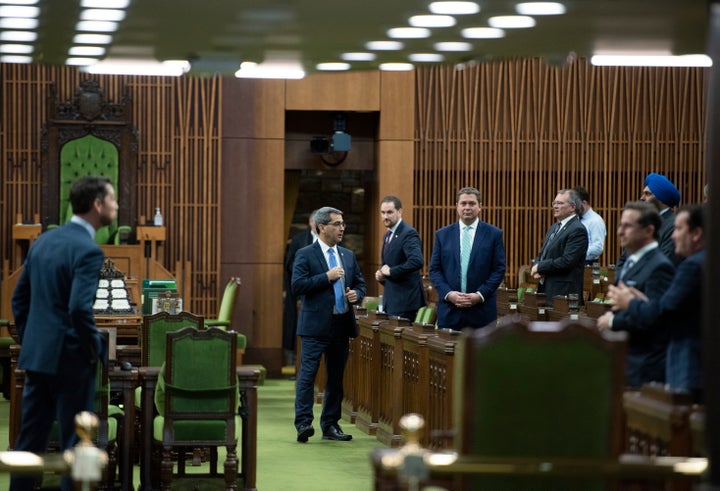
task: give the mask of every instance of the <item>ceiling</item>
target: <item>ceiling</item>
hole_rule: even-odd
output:
[[[407,26],[409,16],[429,13],[427,0],[132,0],[112,40],[106,56],[154,57],[159,60],[184,59],[192,63],[191,74],[214,73],[233,73],[242,61],[261,62],[269,56],[297,57],[307,71],[314,71],[317,63],[340,61],[341,53],[364,51],[366,41],[387,40],[387,28]],[[660,49],[676,54],[704,53],[708,20],[707,0],[563,0],[567,10],[564,15],[536,17],[536,27],[528,29],[507,29],[504,39],[472,40],[472,50],[465,52],[444,52],[445,62],[453,63],[518,56],[540,56],[552,63],[561,63],[572,52],[584,58],[599,49]],[[65,64],[80,12],[80,0],[40,0],[38,38],[34,45],[33,60],[40,63]],[[409,52],[435,53],[434,42],[463,40],[459,31],[465,27],[487,26],[489,16],[514,14],[515,0],[477,0],[481,7],[479,14],[456,17],[459,23],[454,27],[433,29],[429,39],[405,40],[405,49],[398,51],[378,51],[375,62],[351,62],[351,69],[373,69],[385,62],[407,62]]]

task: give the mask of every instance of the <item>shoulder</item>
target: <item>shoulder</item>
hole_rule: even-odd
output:
[[[478,223],[478,231],[487,234],[501,235],[503,231],[499,228],[486,222],[480,221]]]
[[[445,236],[452,233],[459,233],[459,229],[458,224],[456,221],[455,223],[448,225],[437,230],[436,233],[437,236]]]

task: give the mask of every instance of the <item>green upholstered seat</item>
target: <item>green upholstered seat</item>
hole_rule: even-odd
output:
[[[162,446],[161,478],[163,489],[168,489],[173,478],[172,451],[178,447],[226,447],[226,460],[224,466],[225,489],[236,489],[238,474],[237,444],[240,437],[241,420],[237,410],[239,402],[236,366],[237,335],[217,328],[202,330],[187,328],[167,334],[166,359],[162,371],[162,391],[156,391],[155,400],[158,413],[153,422],[153,440]],[[211,452],[210,475],[217,476],[217,452]]]
[[[423,306],[418,309],[416,316],[414,320],[415,323],[423,323],[424,321],[425,315],[426,309],[427,311],[427,306]]]
[[[427,306],[423,314],[422,323],[425,324],[434,324],[436,319],[436,311],[435,307],[431,306]]]
[[[217,318],[213,319],[205,319],[205,327],[217,327],[224,330],[231,330],[232,315],[238,290],[241,283],[240,278],[235,277],[231,277],[225,287],[221,301]],[[237,331],[237,348],[241,350],[245,350],[247,343],[247,339],[245,335]]]
[[[553,325],[528,323],[518,316],[507,316],[498,320],[498,325],[464,333],[458,345],[454,398],[458,436],[457,449],[461,455],[518,458],[526,457],[556,459],[613,459],[622,452],[622,394],[624,386],[625,336],[621,333],[598,333],[591,323],[582,324],[578,321],[564,321]],[[578,480],[557,478],[532,482],[517,478],[479,477],[466,489],[547,489],[570,490],[606,489],[606,483],[591,479]]]

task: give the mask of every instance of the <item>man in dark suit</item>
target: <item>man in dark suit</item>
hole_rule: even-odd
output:
[[[554,296],[575,294],[582,300],[585,258],[588,247],[588,233],[579,216],[582,211],[582,201],[576,191],[571,189],[563,189],[558,192],[552,204],[554,217],[557,222],[548,229],[540,251],[531,270],[532,276],[539,281],[538,292],[546,294],[546,301],[548,306],[552,306]]]
[[[308,218],[308,229],[301,231],[293,236],[286,250],[284,265],[285,269],[284,274],[284,289],[285,295],[283,305],[283,347],[286,358],[286,363],[290,365],[295,365],[297,314],[297,302],[299,298],[292,292],[291,282],[293,265],[297,251],[317,240],[317,235],[315,231],[314,210]]]
[[[681,208],[676,215],[673,236],[675,247],[675,253],[686,258],[678,265],[670,286],[659,299],[652,300],[642,291],[635,287],[629,287],[622,283],[616,287],[612,285],[607,293],[615,312],[626,311],[635,325],[648,328],[664,318],[669,326],[669,341],[666,357],[666,382],[674,390],[691,392],[696,403],[703,403],[703,386],[701,348],[701,323],[703,308],[703,271],[705,255],[704,246],[704,211],[702,205],[689,205]]]
[[[419,308],[426,305],[426,301],[420,271],[424,265],[421,240],[417,231],[412,227],[402,220],[402,205],[400,199],[394,196],[387,196],[381,201],[380,210],[384,225],[388,229],[384,237],[381,255],[381,267],[375,272],[375,279],[383,285],[383,310],[390,315],[414,320]]]
[[[74,214],[69,222],[57,229],[42,234],[31,247],[12,299],[12,306],[19,339],[22,347],[17,367],[25,370],[25,382],[22,403],[22,425],[14,450],[37,452],[46,452],[53,420],[58,420],[61,451],[73,447],[78,439],[75,433],[74,417],[79,411],[94,411],[95,381],[98,360],[106,361],[101,338],[95,324],[93,305],[103,261],[103,252],[94,242],[95,231],[112,223],[116,216],[118,207],[113,187],[107,178],[83,177],[73,183],[69,194]],[[35,478],[12,476],[10,490],[34,490]],[[61,489],[69,491],[73,488],[71,479],[64,475]]]
[[[655,207],[637,200],[626,204],[618,228],[619,243],[628,251],[628,257],[621,270],[616,273],[616,283],[634,287],[642,291],[652,300],[659,299],[668,288],[674,274],[674,266],[660,249],[658,242],[658,232],[661,226],[661,219]],[[636,323],[627,311],[606,312],[597,320],[597,325],[600,330],[626,331],[629,335],[626,375],[626,385],[633,387],[639,387],[646,382],[665,382],[665,363],[668,339],[667,325],[664,319],[645,325]]]
[[[481,193],[475,188],[467,187],[458,191],[456,199],[457,212],[460,218],[459,222],[447,226],[436,231],[430,266],[430,278],[438,293],[439,302],[437,312],[438,327],[459,330],[466,327],[481,328],[497,320],[496,291],[504,279],[505,267],[505,254],[501,230],[478,219],[481,209]]]
[[[362,300],[367,289],[354,254],[350,250],[336,245],[342,240],[345,227],[341,210],[325,206],[315,213],[316,228],[319,238],[317,242],[298,251],[293,267],[292,288],[294,295],[303,296],[298,325],[298,334],[301,338],[301,363],[296,385],[295,418],[294,422],[297,432],[297,441],[304,443],[314,434],[313,422],[314,384],[321,357],[325,355],[327,378],[324,402],[320,423],[324,439],[342,441],[351,440],[352,436],[343,432],[338,423],[341,417],[341,405],[343,397],[343,375],[349,352],[349,338],[358,336],[353,306]]]

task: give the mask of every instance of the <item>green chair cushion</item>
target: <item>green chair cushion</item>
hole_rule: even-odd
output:
[[[173,425],[175,432],[175,440],[187,442],[190,441],[205,441],[214,440],[221,441],[225,440],[226,425],[224,421],[183,420],[176,420]],[[163,431],[165,420],[164,416],[156,416],[153,421],[153,436],[156,441],[162,441]],[[235,418],[235,439],[239,440],[241,436],[241,418],[238,414]]]
[[[423,323],[424,321],[425,315],[426,309],[427,311],[427,306],[422,306],[417,312],[416,317],[413,321],[417,323]]]
[[[164,362],[159,372],[157,383],[155,388],[154,401],[159,414],[161,415],[165,413],[165,394],[168,384],[166,384],[164,375],[165,367]],[[188,396],[188,402],[187,400],[188,409],[191,409],[195,406],[202,406],[203,411],[213,411],[213,407],[208,407],[206,402],[198,404],[197,400],[192,400],[193,396],[192,392],[200,393],[208,391],[212,397],[214,392],[220,392],[228,389],[224,387],[213,388],[211,387],[206,387],[195,391],[189,390],[184,391]],[[235,407],[238,407],[240,398],[238,385],[236,385],[236,392]],[[137,392],[136,394],[136,402],[137,400]]]

